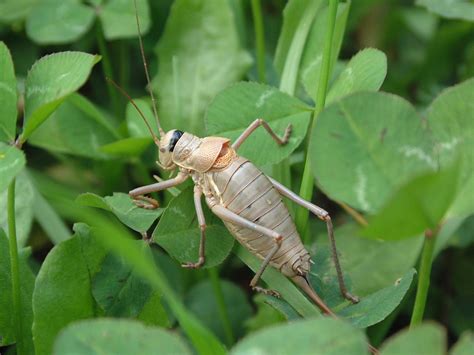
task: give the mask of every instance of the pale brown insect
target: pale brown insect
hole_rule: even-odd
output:
[[[291,133],[291,124],[286,130],[281,139],[263,119],[256,119],[240,136],[235,142],[231,143],[229,139],[221,137],[210,137],[200,138],[190,133],[174,130],[165,133],[160,125],[153,93],[151,92],[154,113],[159,130],[159,139],[153,132],[146,119],[130,97],[124,93],[141,114],[159,150],[159,166],[166,170],[178,170],[178,174],[174,178],[131,190],[129,193],[139,207],[150,209],[157,208],[159,203],[145,194],[161,191],[180,184],[190,177],[194,183],[194,202],[201,233],[199,252],[199,259],[182,265],[188,268],[198,268],[205,264],[205,254],[206,224],[201,202],[203,194],[209,209],[222,220],[232,235],[252,253],[262,260],[262,264],[249,284],[254,290],[279,297],[277,291],[261,288],[258,284],[260,277],[269,264],[291,279],[326,313],[334,315],[319,297],[309,284],[307,276],[310,270],[311,259],[302,242],[287,208],[281,198],[286,197],[307,209],[326,223],[334,263],[336,268],[341,295],[355,304],[359,299],[351,294],[346,289],[337,253],[331,218],[325,210],[301,198],[283,185],[266,175],[247,159],[238,155],[238,149],[257,127],[263,126],[278,145],[286,144]],[[139,36],[141,53],[144,63],[147,80],[150,83],[141,37]],[[137,16],[137,26],[140,33],[139,21]]]

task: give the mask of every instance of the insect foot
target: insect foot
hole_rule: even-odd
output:
[[[140,208],[147,209],[151,210],[156,209],[159,207],[159,202],[154,199],[150,197],[142,196],[131,196],[135,205]]]
[[[285,130],[284,135],[282,141],[283,146],[284,144],[288,143],[290,137],[293,129],[292,124],[289,124]]]
[[[189,262],[181,264],[182,267],[185,268],[193,269],[197,269],[203,266],[205,262],[205,259],[201,257],[200,257],[198,262],[196,263]]]
[[[346,291],[343,295],[345,299],[346,299],[348,300],[354,304],[359,303],[360,300],[359,297],[355,296],[350,293]]]
[[[266,295],[272,296],[277,298],[281,298],[281,297],[280,293],[274,290],[270,289],[267,289],[257,286],[252,287],[252,288],[254,291],[262,293]]]

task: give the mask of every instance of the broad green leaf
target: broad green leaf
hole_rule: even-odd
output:
[[[35,196],[35,189],[27,175],[23,173],[16,178],[15,197],[15,208],[16,224],[17,242],[20,247],[25,246],[27,242],[32,224],[33,218],[33,204]],[[7,190],[0,193],[0,212],[0,227],[8,231],[7,208]]]
[[[107,210],[113,213],[123,223],[132,229],[139,232],[143,232],[147,231],[155,220],[160,216],[163,211],[162,208],[152,210],[141,208],[135,205],[130,196],[124,193],[115,193],[111,196],[107,196],[103,198],[97,195],[90,193],[80,195],[76,201],[86,206],[95,207]]]
[[[268,328],[250,335],[240,342],[231,350],[231,354],[236,355],[242,355],[251,353],[266,354],[295,354],[334,355],[344,354],[351,355],[368,354],[368,348],[366,339],[362,331],[353,328],[346,322],[329,318],[319,318],[317,319],[295,321],[288,324]]]
[[[164,212],[162,217],[153,233],[153,240],[167,251],[170,255],[181,263],[192,262],[197,262],[199,254],[200,229],[198,224],[193,201],[193,188],[189,187],[172,200]],[[234,244],[234,239],[222,225],[216,223],[217,218],[206,210],[206,241],[205,245],[206,259],[204,268],[212,267],[223,262],[230,252]]]
[[[342,97],[354,92],[367,90],[368,91],[377,91],[381,86],[385,78],[387,71],[387,59],[384,53],[374,48],[366,48],[359,52],[351,58],[342,72],[341,72],[329,91],[326,100],[326,105]]]
[[[441,16],[442,17],[454,19],[460,19],[470,21],[474,21],[474,5],[472,1],[466,0],[417,0],[416,3],[417,5],[422,6],[426,8],[430,11]]]
[[[175,333],[154,327],[148,327],[136,321],[128,320],[104,319],[97,319],[95,320],[86,320],[74,323],[67,327],[58,337],[55,342],[53,354],[58,355],[66,354],[85,355],[93,355],[112,354],[117,355],[140,354],[154,354],[158,352],[162,354],[179,354],[188,355],[192,354],[184,340]]]
[[[35,346],[37,354],[51,354],[53,343],[60,330],[70,323],[76,320],[92,317],[96,314],[96,306],[92,294],[92,276],[99,271],[100,265],[105,255],[105,251],[89,233],[88,228],[83,225],[76,225],[76,233],[73,238],[57,244],[48,254],[42,266],[38,275],[33,296],[33,304],[34,318],[33,331]]]
[[[245,323],[248,334],[249,333],[265,328],[272,325],[285,322],[287,320],[293,320],[301,317],[288,305],[283,311],[280,307],[275,306],[272,302],[276,300],[280,301],[273,297],[259,293],[253,297],[253,303],[255,304],[256,310],[252,318],[248,319]],[[291,317],[287,314],[291,312]],[[286,312],[289,308],[291,311]]]
[[[175,319],[170,319],[168,312],[165,308],[163,304],[163,298],[160,292],[154,290],[153,292],[138,314],[137,319],[142,322],[146,325],[153,326],[155,325],[166,328],[170,328],[173,324]]]
[[[211,282],[207,280],[197,284],[189,290],[188,294],[185,299],[185,303],[188,309],[192,311],[196,316],[224,342],[226,338],[224,328],[218,311],[216,295]],[[249,318],[252,313],[252,309],[243,290],[239,287],[229,281],[221,280],[220,283],[222,290],[225,306],[228,311],[229,319],[232,327],[233,333],[236,338],[241,338],[244,334],[244,330],[243,326],[245,321]]]
[[[351,280],[353,292],[362,298],[379,290],[390,286],[397,279],[408,272],[416,264],[424,239],[420,237],[394,241],[376,240],[359,237],[361,228],[350,223],[335,229],[336,242],[343,271]],[[321,266],[315,270],[321,279],[335,278],[335,272],[332,260],[328,258],[328,263],[322,268]],[[315,249],[315,259],[323,252],[322,247],[327,245],[328,236],[324,235],[319,236],[315,247],[309,250]]]
[[[135,157],[141,155],[148,147],[153,141],[151,138],[143,137],[130,137],[128,138],[124,138],[108,144],[101,146],[99,150],[103,153],[111,155],[121,156],[126,157]]]
[[[305,137],[311,115],[311,109],[301,101],[282,92],[275,88],[266,85],[254,83],[238,83],[217,95],[208,109],[206,117],[207,134],[227,137],[234,141],[255,119],[260,118],[266,120],[279,136],[283,136],[285,130],[290,123],[293,127],[289,142],[283,146],[279,146],[262,126],[252,133],[239,149],[239,154],[249,159],[258,166],[276,164],[287,157],[295,150]]]
[[[228,1],[216,0],[178,0],[173,3],[164,31],[157,48],[159,63],[158,73],[153,82],[153,89],[159,93],[160,115],[164,129],[168,130],[176,128],[200,135],[204,133],[203,117],[205,109],[215,95],[230,84],[240,79],[250,66],[251,58],[247,52],[241,48],[233,16]]]
[[[8,48],[4,43],[0,41],[0,141],[10,142],[15,139],[17,115],[17,93],[15,73],[12,58]]]
[[[105,258],[101,266],[101,270],[95,275],[92,281],[92,293],[95,300],[105,313],[105,316],[131,318],[136,317],[140,312],[152,294],[152,288],[134,273],[133,269],[120,258],[112,254],[108,254]]]
[[[283,12],[283,26],[279,37],[275,55],[274,64],[281,77],[281,83],[280,87],[283,92],[291,94],[295,92],[300,64],[305,46],[313,21],[317,14],[321,12],[323,2],[319,0],[294,0],[288,2]]]
[[[46,120],[49,116],[64,100],[69,95],[81,87],[85,82],[91,71],[93,66],[100,60],[99,56],[89,54],[80,52],[60,52],[43,57],[34,64],[29,72],[26,80],[25,103],[25,119],[23,131],[20,138],[25,141],[38,126]]]
[[[326,108],[320,115],[313,131],[309,150],[311,157],[311,166],[318,185],[334,200],[344,202],[362,211],[375,212],[397,188],[415,175],[428,170],[435,170],[438,166],[438,160],[433,156],[430,133],[425,121],[420,118],[409,103],[398,97],[383,93],[367,93],[361,92],[345,97]]]
[[[79,0],[43,0],[37,2],[29,13],[26,22],[26,30],[28,37],[38,44],[63,44],[72,42],[78,39],[90,29],[93,23],[95,15],[92,8],[84,4]]]
[[[6,190],[11,181],[19,174],[26,164],[25,157],[24,153],[20,150],[13,146],[5,144],[0,142],[0,192]]]
[[[337,314],[342,317],[358,328],[366,328],[381,321],[391,314],[400,303],[410,287],[415,271],[413,268],[404,275],[395,281],[392,286],[387,287],[365,297],[361,298],[360,302],[354,305],[350,305]]]
[[[118,136],[116,132],[98,109],[86,98],[78,94],[72,94],[51,115],[49,119],[36,129],[29,139],[29,143],[53,152],[57,152],[95,159],[105,159],[109,155],[102,153],[102,146],[115,140]]]
[[[307,92],[313,100],[316,100],[321,71],[322,58],[326,37],[328,17],[328,6],[325,6],[318,14],[315,19],[308,37],[307,43],[301,60],[300,71],[300,76],[303,84]],[[331,73],[338,57],[343,38],[351,1],[348,2],[339,4],[338,7],[331,50],[330,67],[330,73]]]
[[[144,120],[139,113],[135,107],[130,103],[128,103],[126,109],[126,121],[129,134],[132,137],[141,137],[139,138],[147,137],[152,141],[151,135]],[[147,120],[148,123],[151,127],[155,135],[159,135],[157,123],[155,118],[154,118],[152,109],[150,105],[147,101],[140,99],[133,100]]]
[[[450,355],[467,355],[471,354],[472,350],[474,347],[474,335],[472,331],[465,331],[467,332],[463,333],[457,343],[452,347],[450,351]]]
[[[148,280],[155,290],[161,292],[164,298],[186,334],[199,353],[225,354],[224,347],[210,331],[200,323],[198,319],[188,312],[173,289],[170,286],[161,269],[157,268],[152,259],[149,247],[147,243],[142,243],[141,247],[134,241],[132,236],[123,228],[96,213],[91,210],[73,204],[68,200],[57,201],[57,206],[67,215],[71,218],[84,220],[97,227],[92,229],[94,235],[99,236],[98,240],[109,250],[117,255],[122,257],[125,261],[135,267],[136,272]]]
[[[458,164],[437,172],[425,174],[415,178],[400,188],[375,215],[369,219],[369,224],[362,234],[372,237],[388,240],[402,239],[419,235],[428,229],[434,230],[438,227],[447,211],[456,197],[458,192],[459,168]]]
[[[402,330],[384,342],[384,343],[380,350],[381,355],[419,354],[440,355],[446,354],[446,337],[445,330],[439,325],[432,323],[425,323],[413,328]]]
[[[136,14],[138,14],[140,23],[140,28],[142,35],[148,32],[151,24],[149,12],[148,0],[136,0],[137,10],[136,12],[133,1],[125,0],[109,0],[100,8],[99,15],[101,20],[105,38],[109,40],[134,37],[138,35],[136,18]]]
[[[33,211],[35,219],[46,233],[54,244],[57,244],[61,242],[70,238],[71,234],[68,228],[65,223],[54,209],[46,199],[36,190],[34,195],[33,206]]]
[[[473,147],[474,137],[474,79],[470,79],[458,85],[452,87],[442,92],[434,101],[428,109],[428,122],[433,134],[435,142],[435,150],[439,157],[440,165],[446,167],[453,163],[453,159],[461,158],[460,184],[458,196],[447,215],[464,217],[470,214],[474,213],[474,201],[472,197],[474,194],[474,151]]]
[[[0,4],[0,22],[11,23],[19,20],[23,20],[28,14],[31,10],[34,5],[39,1],[37,0],[3,0]]]
[[[278,271],[271,267],[267,267],[262,276],[262,280],[267,284],[269,288],[278,291],[281,295],[283,299],[288,301],[295,311],[304,317],[314,317],[320,315],[320,311],[313,305],[311,301],[304,296],[302,292],[291,281]],[[255,272],[259,270],[262,261],[258,259],[242,246],[238,246],[235,251],[236,255]]]
[[[2,228],[0,228],[0,283],[1,287],[0,298],[0,346],[3,346],[15,343],[15,319],[12,311],[13,309],[10,256],[9,251],[9,242],[7,237]],[[22,336],[26,353],[34,353],[34,349],[31,328],[33,322],[32,301],[32,297],[35,280],[35,276],[29,267],[28,259],[31,253],[30,249],[19,249],[20,295],[22,310]]]

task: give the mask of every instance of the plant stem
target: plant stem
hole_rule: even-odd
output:
[[[307,143],[307,147],[309,147],[311,135],[315,125],[317,117],[323,109],[325,104],[328,83],[330,72],[330,63],[333,37],[337,13],[338,4],[338,0],[329,0],[329,8],[326,37],[323,53],[320,78],[318,86],[315,109],[312,121],[310,125],[309,136]],[[299,195],[306,200],[311,201],[313,192],[313,176],[311,171],[310,156],[307,150],[305,164],[301,186]],[[309,210],[301,208],[297,208],[296,219],[296,224],[299,231],[303,233],[306,229],[309,214]],[[307,234],[302,234],[303,242],[307,240]]]
[[[430,278],[434,248],[438,231],[427,230],[425,233],[425,238],[422,253],[420,265],[418,281],[415,302],[410,324],[410,328],[411,328],[421,323],[425,309],[426,301],[430,283]]]
[[[260,0],[252,0],[251,2],[253,19],[254,19],[255,42],[256,48],[256,54],[257,66],[258,80],[263,83],[266,81],[265,60],[265,51],[264,30],[261,6]]]
[[[113,72],[110,57],[105,41],[101,25],[99,20],[96,27],[96,36],[100,53],[102,57],[102,66],[105,76],[109,78],[113,79]],[[110,85],[106,84],[109,97],[111,102],[112,108],[116,116],[116,120],[120,118],[120,108],[118,99],[117,94],[113,87]]]
[[[15,210],[15,187],[16,181],[14,178],[8,188],[7,205],[9,241],[11,272],[13,308],[13,312],[15,316],[16,330],[16,350],[18,355],[24,354],[24,351],[22,333],[23,328],[22,321],[22,312],[20,290],[19,259],[18,261],[18,249],[16,233]]]
[[[230,347],[234,342],[235,340],[229,316],[225,302],[219,277],[218,272],[216,267],[208,269],[211,282],[213,288],[217,303],[219,316],[220,316],[223,328],[225,333],[227,345]]]

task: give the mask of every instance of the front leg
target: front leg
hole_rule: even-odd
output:
[[[188,262],[183,264],[182,263],[182,267],[189,268],[194,268],[192,269],[200,268],[205,262],[205,233],[206,225],[204,213],[202,207],[201,198],[202,194],[202,190],[199,186],[195,185],[194,190],[194,201],[196,212],[201,233],[199,249],[199,258],[197,263]]]
[[[138,207],[148,209],[154,209],[158,208],[159,204],[155,199],[143,195],[153,192],[156,192],[164,190],[178,185],[185,181],[189,175],[187,173],[180,171],[176,177],[171,179],[148,185],[136,188],[130,191],[129,192],[129,196],[132,197],[134,202]]]
[[[327,228],[331,249],[333,262],[334,262],[337,274],[341,294],[345,298],[353,303],[359,303],[359,298],[353,295],[348,292],[344,281],[342,269],[339,260],[334,235],[332,221],[327,211],[305,200],[289,189],[274,179],[270,178],[270,180],[274,186],[281,194],[303,207],[307,209],[322,220],[326,222]]]

